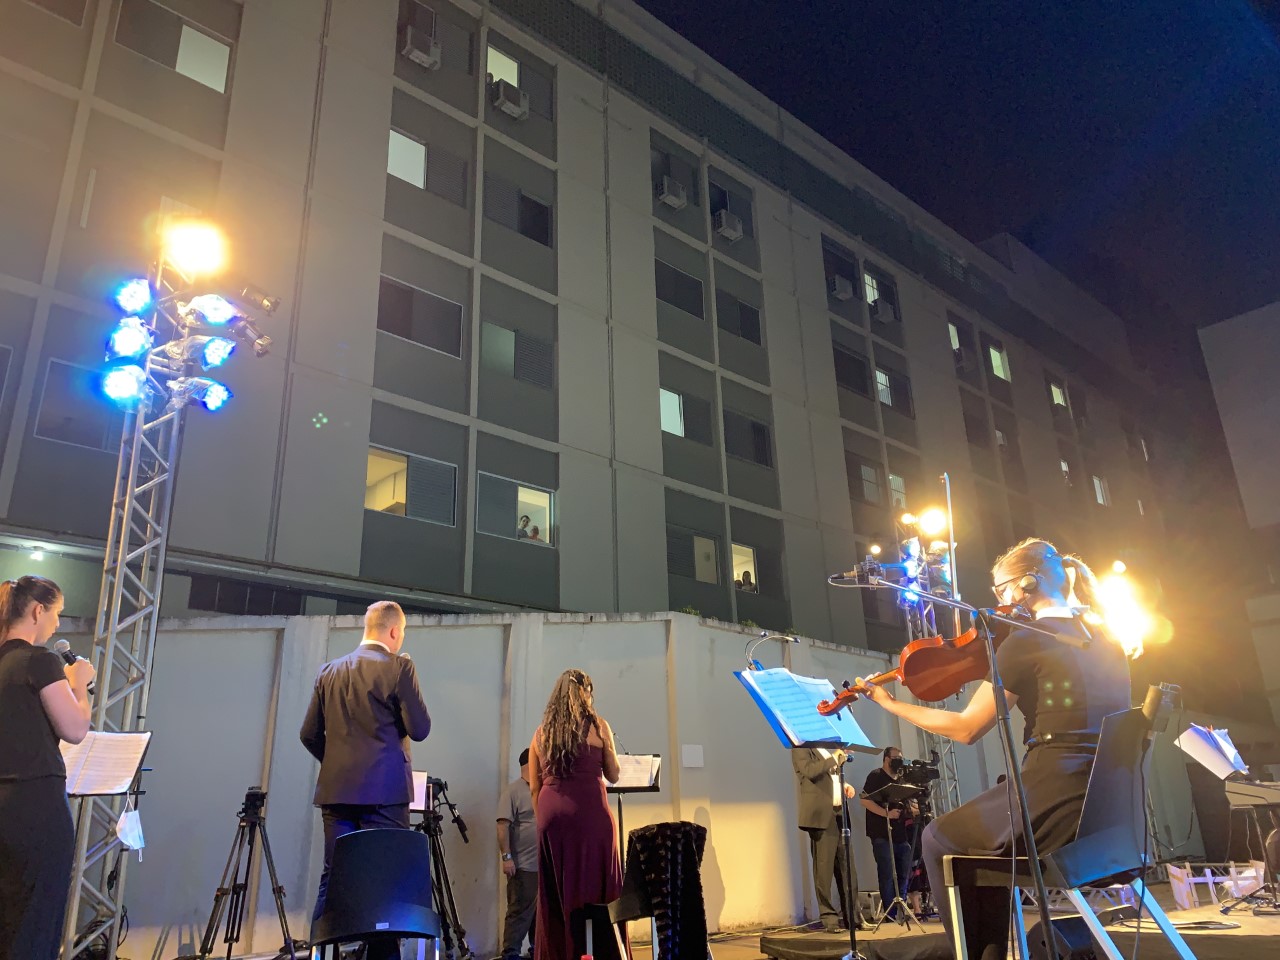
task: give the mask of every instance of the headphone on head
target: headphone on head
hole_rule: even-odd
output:
[[[1038,591],[1043,577],[1038,573],[1028,573],[1021,577],[1016,586],[1022,593],[1027,594]]]

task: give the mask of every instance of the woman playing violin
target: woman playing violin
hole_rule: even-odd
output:
[[[1081,622],[1081,607],[1095,601],[1096,580],[1080,558],[1062,554],[1046,540],[1028,539],[1008,550],[992,567],[993,589],[999,603],[1017,605],[1031,612],[1039,629],[1052,631],[1075,644],[1022,627],[1014,627],[997,650],[996,661],[1010,707],[1017,706],[1025,720],[1022,774],[1036,842],[1042,855],[1073,840],[1104,716],[1131,707],[1128,665],[1123,649],[1098,626]],[[942,862],[945,855],[1009,855],[1022,828],[1019,818],[1009,816],[1011,782],[987,791],[931,823],[922,834],[921,852],[948,933],[952,923],[945,900]],[[954,712],[900,701],[882,687],[859,681],[867,696],[891,713],[927,731],[970,745],[994,727],[998,715],[991,681],[982,681],[963,711]],[[1009,891],[995,887],[961,890],[969,956],[975,960],[1004,960],[1010,919]]]

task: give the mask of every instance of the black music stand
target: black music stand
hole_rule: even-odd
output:
[[[734,675],[748,691],[785,748],[808,747],[878,754],[881,750],[870,741],[852,716],[852,711],[842,710],[828,717],[818,712],[818,704],[831,697],[833,689],[828,680],[796,675],[782,667],[766,670],[735,671]],[[850,951],[843,960],[863,960],[857,945],[853,876],[854,871],[849,808],[843,765],[838,769],[842,814],[841,836],[845,857],[844,895],[849,931]]]
[[[620,775],[617,784],[606,784],[606,793],[616,795],[617,815],[618,845],[620,864],[625,866],[625,836],[623,814],[623,795],[633,793],[655,793],[660,791],[661,754],[639,755],[624,754],[618,756]]]
[[[872,929],[873,933],[877,931],[894,907],[900,905],[898,916],[894,921],[904,924],[907,929],[911,927],[912,917],[909,905],[902,899],[900,881],[897,869],[897,855],[893,838],[892,820],[886,819],[889,840],[894,896],[889,904],[882,904],[882,912]],[[902,803],[916,798],[925,790],[917,785],[898,782],[892,782],[874,791],[864,791],[859,795],[863,799],[872,800],[887,809],[889,803]]]

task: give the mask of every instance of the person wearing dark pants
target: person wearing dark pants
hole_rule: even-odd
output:
[[[851,871],[852,890],[847,892],[844,887],[845,871],[845,852],[840,826],[844,798],[851,799],[855,796],[852,786],[846,785],[842,799],[838,772],[846,757],[844,751],[808,748],[796,748],[791,751],[794,771],[799,783],[799,802],[798,825],[809,837],[814,886],[819,908],[819,918],[825,930],[835,931],[853,921],[861,928],[862,920],[858,899],[856,874]],[[831,888],[834,879],[842,909],[837,910],[831,899]]]
[[[877,870],[877,877],[883,915],[896,921],[901,907],[889,908],[897,896],[905,902],[911,863],[912,844],[904,823],[904,815],[908,813],[907,804],[888,801],[881,792],[887,785],[898,782],[904,767],[900,748],[892,746],[883,750],[881,767],[870,772],[865,780],[860,801],[866,811],[865,832],[871,843]],[[895,869],[897,884],[896,890],[894,885]]]
[[[531,945],[534,941],[538,886],[538,839],[529,781],[529,751],[526,747],[519,757],[520,777],[508,784],[499,799],[496,822],[502,870],[506,878],[507,907],[503,932],[502,959],[513,960],[519,957],[522,944],[527,934]]]
[[[81,743],[90,729],[91,708],[88,687],[95,674],[92,665],[82,658],[69,663],[46,646],[58,625],[64,597],[57,584],[43,577],[27,576],[0,583],[0,960],[54,960],[59,953],[74,860],[74,828],[66,790],[66,772],[58,741]]]
[[[1125,650],[1096,619],[1081,615],[1095,602],[1096,580],[1080,558],[1061,554],[1046,540],[1029,539],[1008,550],[992,567],[993,590],[1000,604],[1021,606],[1035,617],[1035,626],[1051,635],[1015,625],[996,651],[997,667],[1011,707],[1016,705],[1025,719],[1022,773],[1034,838],[1041,856],[1061,847],[1074,839],[1104,717],[1131,707],[1130,679]],[[955,926],[946,891],[942,860],[949,855],[1009,856],[1022,845],[1022,824],[1010,817],[1011,781],[991,789],[932,822],[922,834],[922,854],[935,901],[950,936]],[[981,682],[965,709],[955,712],[902,702],[880,686],[866,687],[859,678],[857,687],[890,712],[925,730],[970,745],[978,740],[998,722],[995,695],[991,680]],[[1008,890],[999,886],[959,890],[967,953],[971,960],[1002,960],[1006,956],[1011,916]]]
[[[412,773],[409,740],[423,741],[430,732],[431,722],[411,659],[401,655],[406,621],[400,606],[392,601],[373,603],[366,612],[363,639],[356,650],[321,667],[300,733],[301,742],[321,764],[313,802],[321,809],[324,828],[324,861],[312,920],[324,912],[334,847],[338,837],[364,828],[409,828],[409,803],[412,797]],[[370,945],[369,959],[399,957],[397,942]]]

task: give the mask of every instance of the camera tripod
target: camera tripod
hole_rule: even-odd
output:
[[[456,807],[447,797],[447,784],[432,777],[428,782],[429,801],[421,822],[415,825],[413,829],[428,836],[431,862],[433,906],[441,921],[441,936],[444,943],[444,960],[473,960],[474,955],[466,939],[467,933],[458,913],[448,870],[443,841],[443,807],[447,808],[465,843],[469,843],[466,826]]]
[[[267,793],[260,787],[252,787],[246,792],[244,804],[237,814],[239,821],[231,851],[215,894],[213,907],[197,954],[180,957],[176,960],[208,960],[215,951],[214,940],[225,909],[226,913],[223,942],[227,945],[226,958],[230,960],[235,946],[240,940],[247,902],[247,894],[253,865],[255,844],[259,834],[283,938],[283,945],[275,960],[285,957],[297,960],[296,951],[305,949],[305,943],[293,939],[290,934],[284,907],[285,892],[278,880],[267,832],[264,808]]]
[[[890,902],[882,905],[882,910],[871,932],[875,933],[897,908],[894,922],[902,924],[909,930],[914,919],[909,905],[902,896],[902,885],[898,870],[898,843],[894,838],[893,821],[889,819],[886,823],[886,834],[889,841],[889,852],[894,896]],[[924,790],[918,785],[896,781],[892,781],[880,789],[864,794],[864,797],[887,808],[890,803],[897,804],[917,799]],[[914,837],[912,845],[914,851]]]

